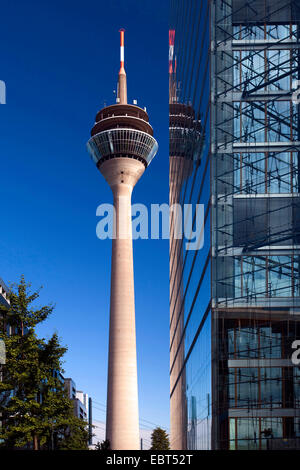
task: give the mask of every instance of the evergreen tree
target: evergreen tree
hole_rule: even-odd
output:
[[[0,334],[0,338],[4,340],[6,348],[6,363],[2,368],[2,381],[0,381],[0,411],[2,415],[2,428],[0,428],[0,438],[4,440],[4,447],[11,448],[26,447],[32,447],[36,450],[47,447],[52,449],[56,446],[61,448],[64,440],[70,444],[71,435],[74,448],[87,448],[88,434],[86,430],[86,423],[76,418],[73,413],[73,403],[67,396],[60,375],[62,371],[62,358],[66,351],[60,344],[56,332],[48,341],[38,338],[35,332],[35,326],[46,320],[53,310],[53,305],[33,309],[32,303],[39,297],[39,292],[30,293],[30,284],[26,284],[22,275],[20,284],[10,291],[10,306],[4,313],[14,331],[9,336],[4,329]],[[85,440],[85,447],[80,439]],[[78,436],[79,443],[74,436]]]
[[[85,421],[76,417],[71,413],[71,414],[66,421],[61,436],[58,440],[58,446],[57,446],[59,450],[87,450],[88,448],[87,441],[88,443],[89,434],[87,430],[87,425]]]
[[[168,435],[165,430],[159,427],[158,427],[153,430],[153,431],[151,435],[151,450],[169,450],[170,448],[169,439]]]
[[[106,451],[111,450],[110,446],[110,442],[107,438],[105,441],[104,439],[101,443],[98,441],[95,447],[95,450],[100,451]]]

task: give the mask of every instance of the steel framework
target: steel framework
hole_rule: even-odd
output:
[[[291,362],[292,341],[299,337],[299,237],[300,233],[299,160],[299,105],[294,100],[299,78],[300,16],[299,2],[276,0],[220,1],[212,2],[212,73],[211,78],[212,124],[212,216],[213,310],[215,342],[214,355],[214,379],[219,391],[213,403],[215,419],[213,429],[216,445],[220,448],[265,448],[269,439],[293,439],[300,436],[299,405],[300,388],[299,371]]]

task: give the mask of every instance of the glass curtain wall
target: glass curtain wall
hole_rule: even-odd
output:
[[[297,88],[300,84],[299,63],[300,39],[300,2],[289,0],[171,0],[169,73],[170,77],[170,204],[204,203],[204,247],[199,251],[186,251],[185,241],[175,239],[176,216],[171,213],[170,262],[170,359],[171,381],[171,446],[175,449],[272,449],[295,446],[300,436],[300,387],[299,370],[291,361],[293,341],[300,339],[299,252],[300,245],[299,144],[299,110]]]
[[[211,90],[212,108],[212,173],[211,186],[214,203],[212,229],[213,343],[213,378],[217,391],[213,403],[213,440],[215,448],[232,449],[252,449],[279,448],[284,440],[290,443],[299,436],[299,385],[298,370],[291,361],[293,341],[299,336],[299,106],[293,99],[293,90],[299,78],[299,3],[291,1],[226,0],[212,2],[211,18],[212,46]]]
[[[170,85],[170,204],[176,204],[183,210],[185,204],[192,204],[194,212],[197,204],[204,204],[204,221],[201,228],[205,243],[201,250],[186,250],[186,241],[175,237],[176,213],[171,211],[170,228],[170,347],[171,445],[173,449],[199,448],[207,449],[211,447],[211,285],[210,237],[210,89],[209,72],[210,68],[209,41],[209,1],[171,1],[170,48],[169,65]],[[195,229],[195,218],[192,229]]]

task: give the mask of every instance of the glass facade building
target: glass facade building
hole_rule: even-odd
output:
[[[0,277],[0,304],[6,307],[8,307],[10,302],[9,303],[8,288],[2,279]]]
[[[204,247],[200,250],[186,250],[185,241],[175,237],[176,215],[171,212],[170,227],[170,352],[171,444],[172,449],[275,449],[300,447],[300,369],[292,360],[294,341],[300,339],[299,250],[300,246],[299,135],[300,126],[298,101],[300,84],[299,56],[300,52],[300,2],[284,0],[171,0],[169,73],[170,79],[170,204],[204,204]]]

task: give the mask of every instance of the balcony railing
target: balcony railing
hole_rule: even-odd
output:
[[[101,160],[110,157],[124,157],[128,156],[132,157],[136,157],[143,160],[147,167],[155,155],[158,149],[158,145],[155,139],[150,135],[144,132],[134,129],[118,128],[101,132],[92,137],[87,143],[88,150],[93,160],[96,164]]]

